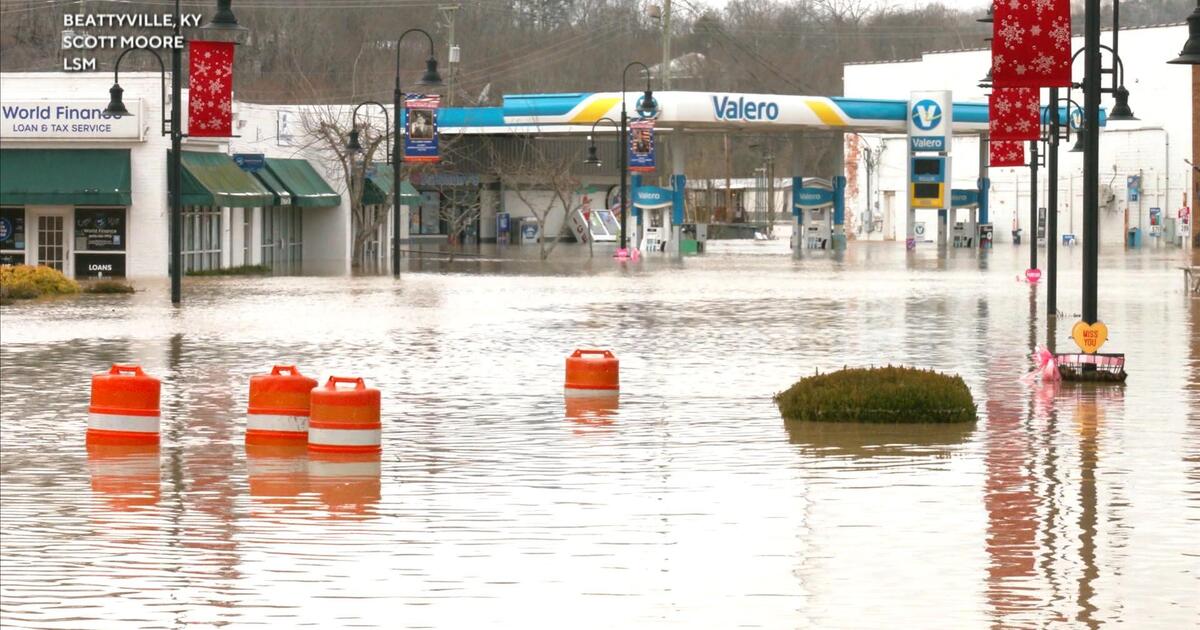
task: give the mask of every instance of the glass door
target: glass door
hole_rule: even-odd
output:
[[[36,216],[36,264],[50,267],[64,273],[68,273],[68,243],[65,232],[65,216],[61,214],[46,214]]]

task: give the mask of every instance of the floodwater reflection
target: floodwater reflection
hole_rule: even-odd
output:
[[[1044,289],[1018,280],[1029,256],[1024,248],[904,252],[903,244],[854,243],[844,255],[792,257],[784,242],[714,242],[704,257],[623,265],[564,244],[545,265],[523,249],[483,249],[474,257],[411,260],[399,281],[387,276],[186,279],[183,308],[170,308],[166,283],[146,282],[135,296],[33,302],[0,309],[0,622],[6,627],[314,626],[319,627],[923,627],[1196,627],[1200,621],[1195,543],[1200,534],[1200,303],[1182,294],[1172,250],[1104,254],[1100,311],[1113,334],[1106,349],[1127,353],[1130,377],[1124,388],[1045,385],[1021,380],[1038,345],[1068,345],[1072,316],[1045,317]],[[314,456],[303,446],[264,448],[244,444],[247,379],[277,363],[297,364],[307,374],[362,376],[382,391],[383,453],[362,458]],[[980,405],[976,424],[910,426],[785,423],[771,397],[812,371],[892,363],[960,373]],[[85,449],[88,375],[114,362],[137,363],[162,381],[162,445],[153,452]],[[620,401],[563,400],[562,359],[576,347],[612,347],[622,364]],[[1059,303],[1065,313],[1078,312],[1078,250],[1063,249]]]

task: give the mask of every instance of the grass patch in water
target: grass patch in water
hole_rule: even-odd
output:
[[[232,267],[216,269],[200,270],[193,270],[186,273],[187,276],[232,276],[257,275],[269,275],[272,271],[271,267],[264,265],[244,265]]]
[[[969,390],[961,378],[916,368],[888,366],[846,369],[826,374],[818,374],[802,379],[788,389],[775,395],[774,399],[785,420],[794,421],[905,423],[973,422],[977,420],[976,406]]]
[[[77,294],[80,290],[79,284],[66,276],[61,272],[46,266],[14,265],[1,265],[0,270],[0,298],[7,300],[32,299],[45,296]]]
[[[100,279],[98,280],[90,281],[83,284],[83,292],[91,294],[130,294],[135,292],[134,287],[128,283],[122,280],[110,279]]]

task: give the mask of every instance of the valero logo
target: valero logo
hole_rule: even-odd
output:
[[[912,119],[917,128],[923,131],[929,131],[937,127],[942,122],[942,109],[938,103],[930,99],[925,99],[918,102],[914,105],[911,113]]]

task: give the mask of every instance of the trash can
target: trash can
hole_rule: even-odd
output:
[[[1021,235],[1022,229],[1013,229],[1012,232],[1012,241],[1014,245],[1021,244]]]
[[[1135,228],[1129,228],[1127,236],[1127,247],[1132,248],[1136,248],[1140,247],[1141,236],[1141,232],[1139,228],[1133,227]]]
[[[538,242],[539,228],[537,220],[531,217],[521,218],[520,227],[520,239],[521,244],[535,244]]]

